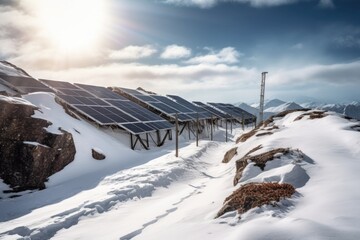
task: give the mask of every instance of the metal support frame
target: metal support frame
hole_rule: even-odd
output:
[[[228,128],[227,119],[225,119],[226,131],[226,143],[228,140]]]
[[[156,145],[159,147],[163,145],[164,145],[165,142],[167,137],[170,136],[171,130],[167,130],[165,135],[164,136],[162,140],[161,141],[159,137],[159,141],[160,140],[158,144]]]
[[[196,126],[196,145],[198,148],[199,136],[199,117],[197,113]]]
[[[148,137],[147,135],[146,142],[145,144],[142,138],[138,135],[136,135],[130,134],[131,148],[133,150],[134,150],[138,142],[145,148],[143,149],[149,150],[149,144]],[[135,142],[133,138],[133,137],[135,136]]]
[[[211,131],[210,135],[211,133],[210,137],[210,140],[213,141],[213,117],[211,114],[211,124],[210,125]]]

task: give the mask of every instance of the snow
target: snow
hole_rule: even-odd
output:
[[[49,129],[56,132],[59,127],[73,134],[77,149],[75,161],[49,179],[47,189],[26,194],[17,198],[0,199],[0,239],[13,239],[30,237],[36,239],[211,239],[360,239],[360,192],[358,187],[360,166],[360,133],[350,129],[360,122],[349,121],[332,112],[324,118],[311,120],[307,118],[297,121],[293,120],[304,112],[294,112],[282,118],[276,118],[274,124],[280,128],[272,134],[260,137],[252,137],[243,143],[235,144],[234,140],[243,130],[235,127],[228,143],[223,142],[224,129],[220,128],[216,132],[217,141],[200,140],[198,148],[193,141],[182,140],[179,159],[175,157],[172,142],[165,146],[147,151],[133,151],[129,149],[127,140],[114,133],[96,128],[88,122],[76,119],[64,114],[62,107],[56,104],[51,94],[40,93],[24,96],[28,100],[42,109],[33,116],[44,118],[54,123]],[[240,216],[235,212],[230,212],[217,219],[213,219],[222,206],[224,199],[241,185],[250,182],[266,182],[276,181],[292,183],[297,191],[290,199],[286,199],[277,204],[255,208]],[[263,172],[251,163],[245,168],[243,176],[237,186],[233,186],[233,179],[235,175],[235,161],[259,145],[263,147],[252,155],[280,147],[292,149],[292,154],[277,154],[274,160],[267,163]],[[226,164],[220,163],[226,151],[237,145],[239,154]],[[108,157],[103,161],[96,161],[91,158],[91,148],[98,148]]]
[[[8,102],[8,103],[12,104],[27,105],[35,107],[35,105],[28,101],[22,98],[16,97],[11,97],[0,95],[0,101]]]

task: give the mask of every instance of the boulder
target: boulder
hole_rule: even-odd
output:
[[[4,101],[0,98],[0,178],[15,191],[20,191],[30,189],[43,189],[48,177],[61,170],[68,164],[74,160],[76,151],[74,141],[71,134],[62,130],[62,134],[56,134],[45,131],[47,127],[53,123],[46,120],[30,117],[35,113],[36,107],[32,105],[19,102]]]
[[[98,149],[96,149],[92,148],[92,157],[96,160],[103,160],[107,157]]]

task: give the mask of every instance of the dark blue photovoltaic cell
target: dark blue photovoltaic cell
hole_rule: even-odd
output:
[[[153,102],[152,101],[151,106],[153,106],[163,112],[167,114],[174,114],[178,112],[177,110],[170,107],[163,103],[157,102]]]
[[[61,94],[57,94],[57,96],[69,104],[74,105],[82,105],[84,104],[75,97]]]
[[[72,84],[68,82],[58,81],[50,80],[40,79],[40,81],[41,81],[48,85],[57,89],[59,88],[68,89],[76,89],[74,90],[78,89],[77,87]]]
[[[73,96],[77,96],[90,97],[94,97],[94,96],[83,90],[79,89],[80,90],[69,89],[65,89],[57,88],[57,90],[66,95]]]
[[[123,112],[114,107],[100,107],[94,106],[93,109],[106,116],[109,118],[115,120],[112,122],[117,123],[134,122],[138,122],[138,120]]]
[[[76,106],[77,110],[78,109],[84,113],[89,117],[93,119],[99,123],[102,124],[106,125],[107,124],[112,124],[114,121],[106,116],[105,116],[92,108],[93,107],[78,105],[80,106]]]
[[[148,110],[144,108],[133,102],[129,101],[123,101],[111,100],[107,100],[109,103],[126,112],[138,119],[142,121],[152,121],[163,120],[163,118],[162,118]]]
[[[168,98],[163,96],[151,96],[154,98],[160,102],[161,102],[177,110],[177,112],[182,113],[184,113],[193,112],[193,111],[183,106]]]
[[[87,85],[81,84],[74,84],[77,86],[82,88],[100,98],[105,99],[114,99],[128,101],[128,99],[113,92],[111,90],[104,87]]]
[[[178,103],[184,106],[189,109],[190,109],[194,112],[202,112],[203,110],[196,106],[190,102],[189,102],[186,100],[178,96],[174,95],[166,95],[173,99]]]
[[[145,124],[152,126],[155,129],[162,130],[166,129],[170,129],[174,127],[172,124],[167,121],[160,121],[156,122],[149,122]]]
[[[156,102],[157,100],[152,97],[153,96],[141,95],[136,95],[135,97],[145,102]]]
[[[118,88],[125,92],[132,95],[144,95],[142,93],[136,90],[125,88]]]

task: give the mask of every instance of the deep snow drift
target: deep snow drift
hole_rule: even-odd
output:
[[[129,149],[127,139],[117,139],[118,134],[111,134],[95,128],[89,123],[77,120],[65,115],[61,106],[57,105],[49,94],[33,94],[26,97],[30,102],[41,107],[43,113],[37,112],[38,117],[43,117],[55,123],[50,130],[55,132],[59,126],[73,133],[78,151],[75,161],[67,166],[63,171],[51,177],[46,190],[27,194],[17,198],[0,199],[0,239],[17,239],[23,237],[34,239],[226,239],[360,239],[360,192],[357,185],[360,180],[360,141],[359,122],[347,120],[333,113],[327,113],[326,117],[310,120],[307,115],[300,120],[293,121],[304,112],[295,112],[287,115],[283,118],[275,118],[274,124],[279,128],[268,127],[260,130],[259,133],[272,131],[272,135],[254,136],[242,143],[234,144],[235,139],[243,132],[240,128],[235,128],[231,136],[232,142],[223,143],[223,128],[217,130],[217,141],[201,140],[198,148],[193,142],[187,142],[183,139],[179,159],[174,156],[172,141],[166,146],[148,151],[133,151]],[[272,206],[264,206],[253,209],[240,216],[235,212],[230,212],[217,219],[214,218],[223,205],[223,200],[242,184],[253,182],[271,182],[273,181],[290,183],[296,188],[296,192],[292,197]],[[263,147],[252,154],[259,154],[275,148],[289,148],[296,151],[300,154],[278,155],[273,161],[267,163],[264,172],[249,162],[238,185],[233,187],[233,179],[235,175],[235,161],[259,145]],[[91,147],[100,148],[108,158],[99,162],[91,159]],[[220,163],[226,151],[236,146],[238,154],[228,163]]]

